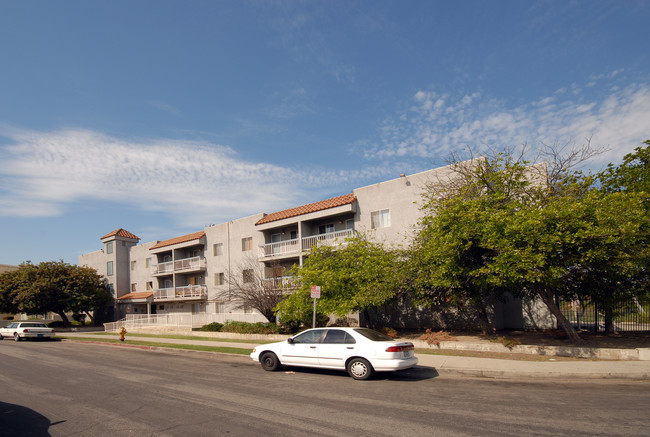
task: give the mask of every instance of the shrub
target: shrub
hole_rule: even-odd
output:
[[[503,336],[499,336],[496,340],[492,340],[493,342],[497,342],[502,344],[509,349],[512,350],[512,348],[516,346],[521,345],[521,343],[519,340],[510,338]]]
[[[198,330],[200,331],[215,332],[219,332],[223,329],[223,324],[217,322],[213,322],[203,326]]]
[[[424,340],[430,345],[439,346],[441,341],[457,341],[457,338],[453,337],[448,333],[444,331],[434,332],[430,329],[427,329],[425,333],[420,336],[419,339]]]
[[[277,334],[280,332],[280,328],[274,323],[264,323],[260,322],[254,323],[230,321],[226,321],[222,329],[223,332],[229,332],[247,334]]]

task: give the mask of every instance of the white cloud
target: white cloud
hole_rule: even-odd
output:
[[[431,158],[442,158],[451,151],[463,149],[467,146],[478,147],[489,145],[500,147],[527,144],[534,147],[543,142],[547,144],[573,142],[582,143],[591,138],[591,145],[608,147],[611,151],[601,155],[593,162],[596,166],[617,161],[650,137],[650,87],[646,85],[631,85],[626,88],[610,88],[600,99],[583,97],[580,86],[573,84],[565,89],[559,90],[551,96],[542,97],[531,103],[512,108],[504,102],[484,98],[478,93],[460,95],[456,97],[431,91],[419,90],[413,96],[410,109],[387,121],[381,128],[378,144],[365,150],[366,157],[387,159],[392,157]],[[621,71],[615,71],[610,76],[615,76]]]
[[[0,133],[12,143],[0,148],[0,215],[19,217],[51,217],[63,214],[72,203],[82,201],[109,201],[132,206],[139,209],[158,212],[171,216],[180,227],[195,227],[261,212],[269,212],[319,200],[318,194],[336,191],[349,192],[359,183],[385,175],[389,170],[383,167],[370,167],[356,171],[345,171],[313,168],[300,170],[259,162],[244,161],[229,147],[196,142],[160,139],[156,140],[127,140],[112,137],[88,130],[70,130],[51,132],[4,129]]]

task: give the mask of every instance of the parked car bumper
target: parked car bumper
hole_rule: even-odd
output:
[[[418,362],[418,358],[414,356],[406,359],[370,359],[371,364],[376,371],[391,371],[407,369],[415,366]]]
[[[50,339],[54,337],[55,333],[19,333],[19,336],[24,339],[29,339],[46,338]]]

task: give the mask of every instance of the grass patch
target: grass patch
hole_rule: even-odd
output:
[[[74,341],[89,341],[102,343],[121,344],[139,346],[143,346],[163,348],[167,348],[213,352],[228,353],[242,355],[249,355],[253,349],[221,346],[210,346],[172,343],[150,342],[138,340],[126,340],[123,342],[118,339],[90,337],[74,337],[56,336],[57,339],[64,339]]]
[[[134,333],[126,333],[127,341],[129,336],[138,337],[172,339],[188,340],[207,341],[229,342],[238,343],[247,343],[257,345],[261,344],[261,340],[238,339],[209,337],[197,336],[175,335],[154,334]],[[118,337],[116,333],[99,332],[95,334],[90,334],[93,336],[107,336]],[[79,338],[77,337],[69,337],[69,339]]]

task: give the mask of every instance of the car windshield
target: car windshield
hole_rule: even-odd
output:
[[[355,328],[354,331],[373,341],[394,341],[394,339],[388,336],[373,330],[366,328]]]

